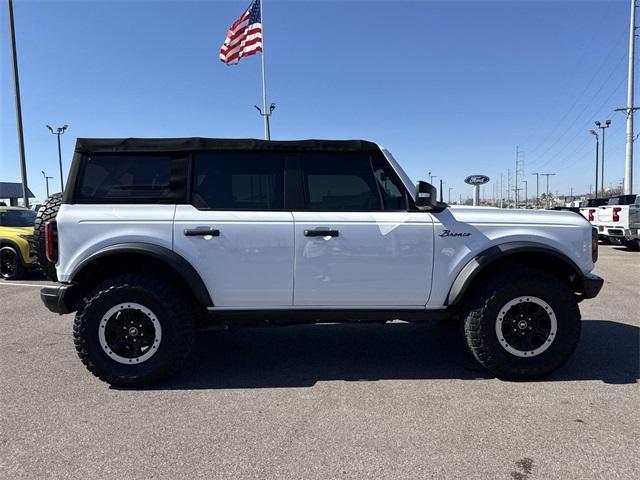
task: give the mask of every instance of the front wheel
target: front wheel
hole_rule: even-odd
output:
[[[575,296],[568,287],[554,276],[535,270],[521,267],[513,270],[498,273],[485,281],[478,291],[472,294],[463,313],[466,340],[471,352],[478,361],[500,379],[517,380],[536,378],[550,373],[564,364],[574,350],[580,335],[581,317]]]
[[[9,246],[0,247],[0,277],[1,277],[7,280],[13,280],[21,278],[24,274],[24,270],[20,254],[16,248]]]
[[[182,294],[161,280],[143,275],[119,275],[105,281],[86,296],[82,301],[74,322],[74,340],[78,355],[88,370],[103,381],[115,386],[137,386],[156,382],[172,374],[180,367],[190,350],[194,337],[194,321],[190,306]]]

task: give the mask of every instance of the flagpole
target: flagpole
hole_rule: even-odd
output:
[[[264,22],[263,0],[260,0],[260,13],[261,19],[262,41],[261,61],[262,77],[262,83],[263,105],[262,113],[264,124],[264,134],[265,140],[270,140],[270,126],[269,122],[270,112],[267,111],[266,84],[265,53],[265,42],[264,38],[265,36],[264,29],[265,31]]]

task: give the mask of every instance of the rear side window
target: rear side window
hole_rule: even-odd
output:
[[[192,204],[199,209],[224,210],[250,210],[263,211],[284,209],[284,159],[277,154],[268,154],[261,152],[222,152],[196,152],[193,167]]]
[[[365,154],[318,153],[305,155],[302,159],[302,171],[305,202],[305,209],[315,211],[366,211],[382,209],[382,202],[377,182],[372,170],[369,156]]]
[[[167,202],[177,199],[184,188],[178,184],[186,177],[186,160],[167,155],[146,155],[125,154],[121,155],[96,155],[85,158],[75,194],[76,200],[82,201],[107,203],[112,202]]]
[[[620,195],[622,196],[618,196],[609,198],[608,205],[629,205],[633,203],[635,199],[635,195]]]

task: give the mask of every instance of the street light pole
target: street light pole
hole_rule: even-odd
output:
[[[51,126],[47,125],[46,126],[50,131],[53,134],[57,136],[58,155],[59,159],[60,180],[61,188],[61,192],[64,191],[63,170],[62,164],[61,149],[61,140],[60,138],[64,133],[68,127],[66,124],[61,127],[58,127],[55,132]]]
[[[524,208],[527,209],[528,205],[528,181],[526,180],[522,180],[522,184],[523,182],[525,186]]]
[[[611,124],[611,120],[606,120],[604,126],[598,121],[595,122],[596,127],[602,129],[601,156],[601,170],[602,174],[601,175],[601,189],[604,196],[605,194],[604,185],[605,151],[605,129],[609,128]]]
[[[22,118],[20,90],[19,82],[18,63],[14,24],[13,1],[8,0],[9,24],[12,52],[13,65],[14,87],[16,110],[16,115],[18,134],[18,142],[20,161],[20,165],[22,185],[22,190],[24,206],[29,208],[28,188],[28,184],[24,146],[24,142]]]
[[[593,130],[590,130],[590,133],[596,138],[596,142],[595,157],[596,161],[595,166],[595,198],[598,199],[598,181],[599,159],[599,137],[598,133]]]
[[[550,206],[549,191],[549,177],[552,176],[557,175],[554,173],[543,173],[539,175],[546,176],[546,198],[547,210]]]
[[[47,176],[45,172],[43,171],[41,171],[42,174],[45,179],[46,185],[46,193],[47,199],[49,196],[49,179],[50,179],[54,178],[51,176]]]
[[[448,187],[448,202],[450,205],[451,201],[451,192],[454,188],[452,187]]]
[[[533,173],[531,174],[536,176],[536,208],[538,208],[539,204],[539,173]]]

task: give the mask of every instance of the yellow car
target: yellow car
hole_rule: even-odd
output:
[[[27,271],[37,267],[36,260],[32,253],[31,245],[31,241],[33,237],[33,227],[36,216],[36,211],[18,207],[8,207],[0,206],[0,277],[11,280],[21,278]]]

